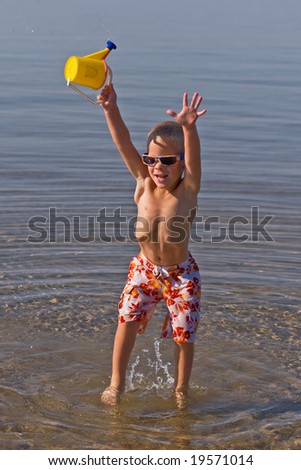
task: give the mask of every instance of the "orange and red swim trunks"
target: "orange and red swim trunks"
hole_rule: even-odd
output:
[[[163,298],[168,309],[162,328],[161,338],[172,338],[177,342],[193,342],[197,328],[200,316],[201,278],[197,264],[191,254],[183,263],[171,266],[157,266],[151,262],[141,253],[132,259],[129,266],[128,276],[119,304],[119,322],[139,321],[139,333],[143,333],[157,305]]]

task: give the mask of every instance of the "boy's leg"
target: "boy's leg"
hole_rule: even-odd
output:
[[[176,398],[179,408],[185,408],[189,382],[191,374],[194,355],[194,342],[179,343],[175,342],[175,349],[174,353],[175,363],[175,394]]]
[[[138,331],[139,325],[139,321],[130,321],[132,322],[119,323],[117,329],[115,337],[114,344],[112,362],[112,372],[111,385],[117,388],[120,392],[124,391],[126,371],[132,350],[135,344],[136,336]]]
[[[103,403],[113,405],[115,405],[118,401],[120,393],[124,391],[126,372],[132,350],[134,346],[139,326],[139,321],[133,321],[131,322],[119,323],[117,329],[115,336],[114,343],[112,361],[112,374],[110,386],[104,391],[101,397]]]

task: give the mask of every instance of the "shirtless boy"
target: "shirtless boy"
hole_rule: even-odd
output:
[[[201,169],[200,142],[196,126],[197,119],[205,114],[206,110],[198,111],[202,97],[195,93],[189,105],[188,94],[184,93],[182,110],[178,113],[172,110],[167,110],[167,114],[174,120],[158,124],[149,132],[147,144],[147,153],[141,156],[133,145],[129,132],[121,116],[117,103],[117,96],[112,84],[103,90],[97,98],[103,109],[112,138],[126,165],[136,181],[136,187],[134,199],[138,209],[136,235],[141,250],[139,254],[131,260],[127,280],[119,305],[118,324],[114,342],[112,365],[111,385],[103,392],[101,397],[103,404],[116,405],[125,387],[126,371],[137,333],[143,333],[159,301],[163,298],[169,310],[162,328],[162,337],[173,337],[175,346],[175,377],[174,388],[177,402],[183,404],[186,399],[193,361],[195,333],[198,325],[200,310],[200,291],[201,283],[198,267],[188,248],[191,223],[197,207],[197,196],[200,189]]]

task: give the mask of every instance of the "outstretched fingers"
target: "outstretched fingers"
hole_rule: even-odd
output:
[[[191,103],[191,107],[194,107],[192,108],[197,109],[200,105],[202,101],[203,97],[201,96],[196,92],[195,92],[192,98]]]
[[[208,110],[204,109],[203,110],[197,113],[198,117],[200,117],[204,115],[207,111]]]
[[[191,104],[191,106],[193,106],[196,111],[199,107],[203,99],[203,97],[198,95],[198,93],[195,93],[193,96]],[[201,110],[203,111],[197,112],[198,117],[199,117],[205,114],[207,110],[205,109]]]
[[[195,92],[192,97],[190,106],[193,108],[197,108],[198,106],[198,102],[199,98],[203,98],[198,96],[198,92]]]
[[[167,114],[174,118],[177,117],[177,113],[174,111],[170,109],[169,108],[166,112]]]
[[[189,105],[188,103],[188,94],[186,91],[183,95],[183,105],[182,110],[178,113],[171,109],[169,109],[165,112],[170,116],[173,117],[176,121],[182,125],[190,125],[195,122],[198,118],[206,113],[206,108],[198,112],[198,108],[200,107],[203,97],[199,95],[198,91],[194,93]]]
[[[196,92],[193,95],[192,100],[191,98],[190,108],[197,112],[197,115],[199,117],[205,114],[206,113],[206,109],[201,110],[203,111],[198,112],[197,111],[203,99],[203,97],[198,94],[200,93]],[[188,103],[187,98],[188,98],[188,94],[187,93],[183,94],[186,95],[185,100],[186,103]],[[184,100],[183,98],[183,102],[184,104]]]

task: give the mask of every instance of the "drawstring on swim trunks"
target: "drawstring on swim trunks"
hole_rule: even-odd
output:
[[[158,278],[162,277],[163,278],[167,278],[171,275],[170,274],[164,267],[159,266],[155,266],[153,272],[154,275]]]
[[[171,272],[172,272],[178,269],[179,267],[178,265],[174,265],[167,268],[162,266],[154,266],[153,273],[157,278],[166,278],[170,277]]]
[[[143,262],[147,263],[148,268],[150,268],[155,277],[159,278],[166,279],[170,277],[172,272],[179,270],[180,266],[179,264],[170,265],[164,266],[156,265],[149,261],[141,251],[138,255],[138,256],[141,260],[145,260]]]

